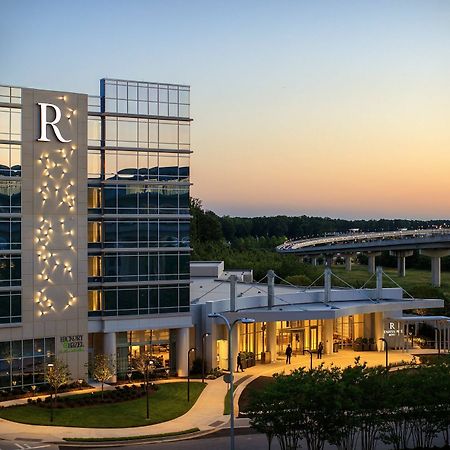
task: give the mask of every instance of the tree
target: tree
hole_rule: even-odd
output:
[[[45,380],[51,388],[54,395],[54,401],[56,404],[57,398],[57,393],[59,388],[68,383],[71,377],[71,374],[67,365],[65,362],[59,359],[55,359],[54,363],[48,364],[47,369],[45,376]],[[51,395],[50,402],[51,400],[51,422],[53,422],[53,400]]]
[[[103,401],[104,383],[106,382],[114,375],[115,371],[115,364],[112,355],[102,354],[97,354],[94,358],[92,365],[91,372],[93,379],[101,383],[101,397]]]
[[[150,374],[155,370],[156,361],[154,357],[149,353],[145,352],[136,357],[132,358],[132,364],[133,368],[144,376],[144,380],[146,395],[146,418],[149,419],[149,382]]]

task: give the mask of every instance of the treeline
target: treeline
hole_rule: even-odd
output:
[[[363,231],[393,231],[403,228],[426,228],[446,225],[446,221],[442,220],[425,221],[400,219],[358,220],[350,220],[303,216],[294,217],[282,216],[246,218],[241,217],[219,216],[212,211],[205,210],[199,199],[191,199],[191,241],[194,251],[192,255],[192,260],[224,260],[227,268],[254,268],[255,277],[259,279],[270,267],[283,277],[305,273],[305,266],[301,265],[296,257],[276,254],[275,247],[288,239],[317,236],[335,232],[346,232],[350,229],[357,228]],[[417,253],[407,259],[407,266],[419,269],[430,269],[430,259]],[[379,264],[385,267],[396,267],[397,259],[386,252],[379,258]],[[450,270],[450,257],[442,258],[442,270]],[[361,254],[358,258],[362,264],[368,263],[365,255]]]
[[[213,212],[204,210],[201,203],[198,199],[191,199],[191,211],[193,215],[193,223],[194,241],[196,236],[201,236],[202,240],[215,241],[222,239],[232,242],[238,239],[250,237],[257,238],[281,238],[288,239],[321,236],[326,233],[343,232],[357,228],[363,231],[393,231],[404,228],[413,229],[437,226],[444,226],[449,221],[441,220],[433,220],[429,221],[400,219],[354,220],[335,219],[327,217],[293,216],[294,217],[281,215],[266,217],[253,217],[247,218],[243,217],[219,216]]]

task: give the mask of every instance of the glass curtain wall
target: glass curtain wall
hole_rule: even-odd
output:
[[[104,79],[100,85],[100,97],[90,97],[89,102],[88,141],[88,197],[89,219],[88,233],[89,249],[89,316],[136,315],[189,312],[189,261],[190,257],[189,226],[189,166],[190,152],[189,86]]]

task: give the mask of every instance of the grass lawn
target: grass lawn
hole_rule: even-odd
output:
[[[384,272],[388,274],[390,277],[407,290],[419,286],[431,286],[431,270],[419,270],[406,268],[406,277],[398,277],[396,268],[391,268],[383,267]],[[367,266],[352,264],[352,271],[346,271],[343,265],[333,265],[332,270],[334,273],[350,284],[362,284],[369,279],[370,275],[368,272]],[[441,288],[445,291],[450,292],[450,273],[442,271],[441,274]],[[384,277],[383,282],[387,287],[394,287],[395,285],[391,281]],[[373,283],[369,283],[369,286],[375,286],[375,277],[372,278]]]
[[[206,384],[192,382],[190,388],[190,403],[187,402],[187,382],[181,382],[169,383],[159,384],[159,390],[150,395],[150,419],[146,420],[146,396],[133,400],[110,404],[72,408],[54,409],[54,422],[50,423],[50,409],[40,407],[33,405],[16,406],[0,409],[0,417],[5,419],[28,424],[104,428],[132,427],[158,423],[168,421],[184,414],[193,406]]]

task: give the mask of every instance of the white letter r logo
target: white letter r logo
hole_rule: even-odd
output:
[[[41,132],[40,137],[38,141],[48,142],[51,140],[47,138],[47,127],[49,124],[52,128],[57,138],[60,142],[71,142],[71,140],[67,140],[63,138],[59,129],[56,125],[61,119],[61,113],[60,108],[53,104],[43,103],[37,103],[40,107],[41,117]],[[55,112],[55,119],[52,121],[47,121],[47,108],[49,107],[53,108]]]

